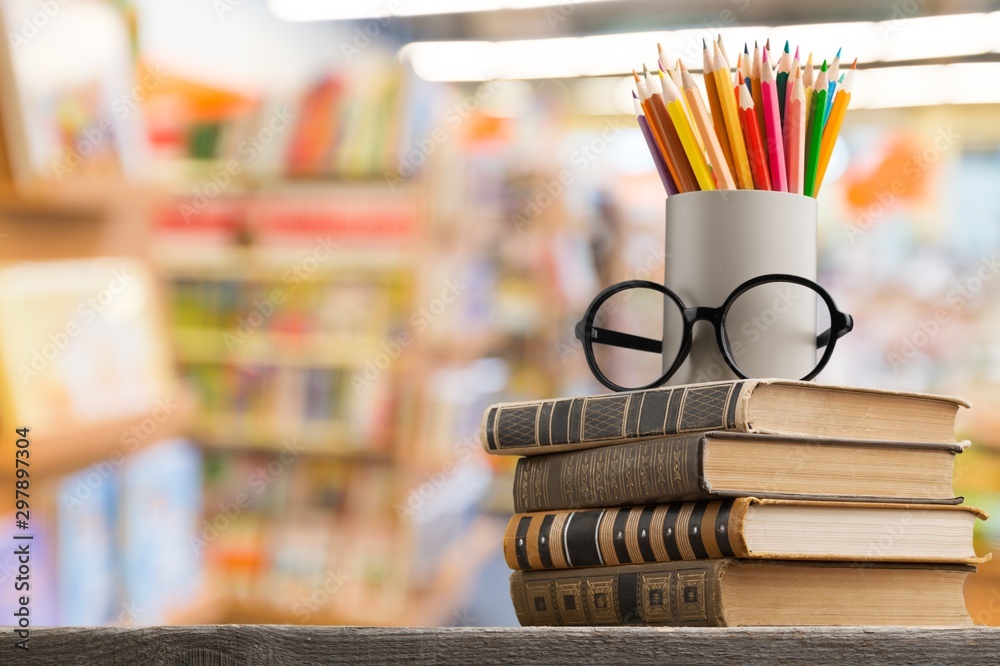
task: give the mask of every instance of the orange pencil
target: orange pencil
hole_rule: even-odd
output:
[[[854,75],[856,69],[857,59],[847,73],[843,83],[837,91],[835,100],[832,106],[828,121],[823,130],[818,168],[814,189],[814,196],[818,194],[821,185],[845,115],[846,109],[850,101],[853,87]]]
[[[714,60],[708,49],[707,44],[703,38],[703,76],[714,130],[725,159],[731,173],[735,173],[732,150],[730,144],[720,103],[719,93],[713,73],[714,67]]]
[[[644,80],[651,107],[663,132],[664,145],[670,160],[674,165],[676,172],[675,181],[680,192],[692,192],[700,189],[692,167],[686,155],[682,142],[666,108],[659,79],[650,76],[648,70],[644,65]]]
[[[678,191],[684,191],[679,188],[677,170],[666,147],[663,128],[661,127],[652,107],[652,103],[645,83],[633,69],[634,77],[642,110],[649,126],[657,147],[666,165],[669,174]]]
[[[789,193],[804,194],[804,162],[806,119],[806,112],[804,90],[800,71],[796,68],[793,72],[794,79],[789,82],[789,89],[786,104],[784,132],[788,189]]]
[[[693,78],[681,62],[680,67],[684,94],[707,153],[709,161],[712,167],[718,189],[736,189],[736,185],[712,123]]]
[[[756,189],[761,190],[770,190],[771,188],[768,172],[767,159],[762,142],[757,123],[752,96],[745,86],[737,83],[735,87],[740,92],[740,118],[747,149],[748,157]]]

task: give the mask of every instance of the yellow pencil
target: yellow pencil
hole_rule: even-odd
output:
[[[843,84],[837,92],[827,123],[824,128],[821,143],[817,172],[814,189],[814,196],[818,194],[821,185],[848,105],[850,101],[853,87],[854,75],[856,68],[856,59],[854,65],[847,73]]]
[[[717,189],[736,189],[736,184],[734,180],[723,150],[713,127],[712,121],[706,109],[700,93],[692,76],[681,62],[680,66],[684,93],[706,150],[716,181]]]
[[[713,74],[720,99],[720,105],[732,151],[736,176],[740,189],[754,189],[754,184],[736,105],[734,89],[729,77],[729,65],[725,61],[721,52],[716,45],[714,68]]]
[[[714,58],[703,38],[703,75],[712,121],[717,139],[723,151],[730,173],[735,172],[735,166],[727,132],[721,108],[721,98],[716,86],[716,79],[713,72],[714,68]]]
[[[682,102],[681,94],[670,76],[661,76],[661,81],[666,109],[673,123],[701,190],[716,190],[715,183],[703,153],[699,145]]]

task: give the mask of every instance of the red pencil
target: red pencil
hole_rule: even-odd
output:
[[[759,190],[772,190],[768,172],[767,157],[764,150],[756,115],[752,95],[745,85],[738,87],[739,95],[740,118],[755,186]]]

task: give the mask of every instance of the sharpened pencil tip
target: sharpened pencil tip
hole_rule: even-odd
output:
[[[800,53],[799,46],[797,46],[796,49],[794,56],[795,61],[800,59]]]
[[[842,49],[842,47],[841,46],[838,50],[836,54],[836,58],[840,58]]]
[[[638,84],[639,80],[639,77],[635,69],[632,70],[632,71],[634,78],[634,79]]]
[[[769,52],[767,48],[765,48],[762,53],[762,62],[764,63],[768,63],[768,52]]]
[[[784,47],[784,52],[786,53],[790,53],[790,45],[788,40],[786,40]]]
[[[769,37],[766,41],[765,45],[765,49],[769,50],[770,48],[770,42]]]
[[[744,49],[744,53],[748,55],[749,55],[748,45],[745,43]]]
[[[821,68],[821,72],[826,72],[828,68],[827,63],[827,62],[824,58]]]
[[[857,58],[855,58],[852,65],[851,69],[856,69],[857,67]]]
[[[633,90],[632,92],[631,90],[632,96],[634,99],[638,99],[638,97],[637,93]]]
[[[703,43],[703,49],[707,50],[707,43],[705,38],[703,37],[702,41]]]

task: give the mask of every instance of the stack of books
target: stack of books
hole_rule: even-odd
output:
[[[964,580],[982,560],[973,549],[973,523],[988,516],[952,495],[953,461],[970,443],[955,441],[955,416],[966,403],[956,398],[779,380],[747,380],[689,385],[609,395],[492,405],[483,416],[482,441],[488,454],[518,455],[514,483],[515,512],[503,537],[513,603],[521,625],[676,625],[701,626],[796,625],[971,625],[963,594]]]

